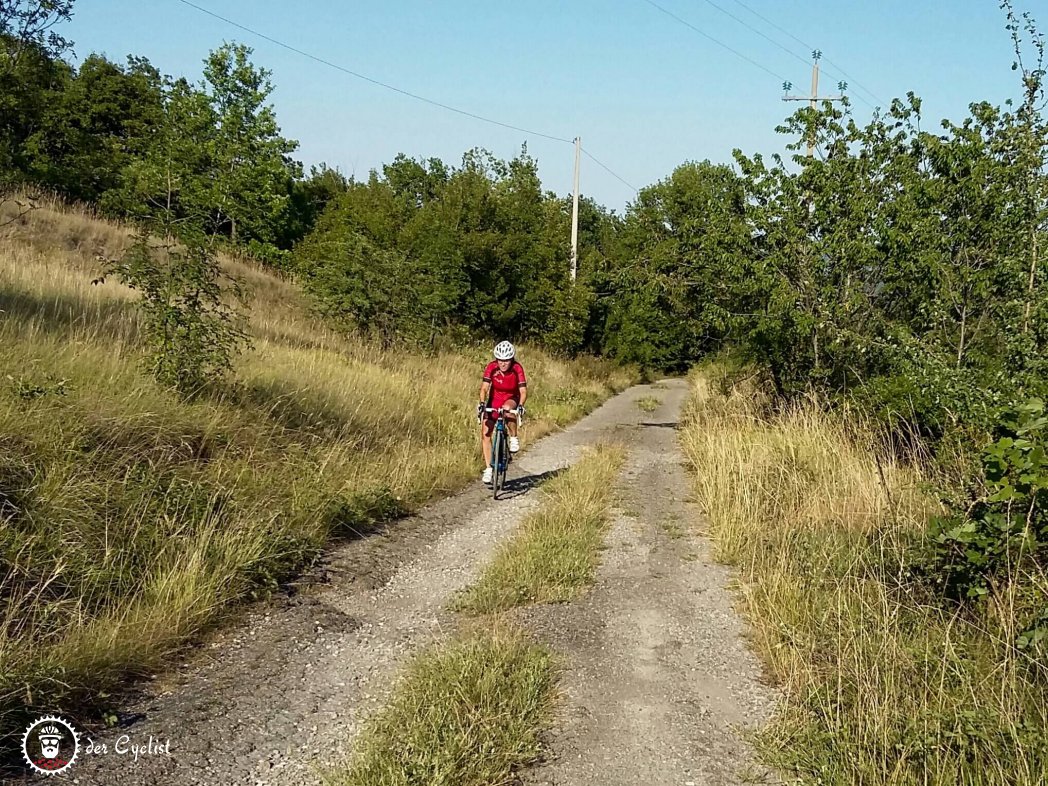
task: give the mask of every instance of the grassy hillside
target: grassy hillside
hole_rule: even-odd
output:
[[[487,348],[427,357],[379,348],[326,331],[312,316],[298,288],[241,260],[224,263],[251,288],[250,328],[255,347],[238,361],[234,385],[188,404],[153,384],[141,369],[135,294],[112,281],[94,286],[98,255],[115,256],[130,243],[126,229],[54,203],[17,219],[14,203],[6,202],[0,218],[0,561],[0,732],[17,728],[29,711],[90,705],[129,675],[147,673],[200,632],[235,601],[257,595],[302,567],[332,536],[357,533],[472,479],[481,467],[472,409]],[[596,361],[562,362],[525,346],[520,354],[533,382],[526,442],[583,414],[630,380],[630,373]]]

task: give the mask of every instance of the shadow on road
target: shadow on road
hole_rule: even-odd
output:
[[[545,481],[564,471],[563,468],[537,474],[518,477],[508,477],[504,486],[499,493],[499,500],[510,499],[524,494],[533,489]]]
[[[668,422],[644,422],[637,425],[642,427],[650,427],[677,429],[680,424],[676,421],[672,421]]]

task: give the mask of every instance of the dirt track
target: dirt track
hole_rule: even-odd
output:
[[[687,391],[683,381],[672,381],[659,391],[640,385],[612,399],[576,425],[533,446],[511,467],[509,499],[494,502],[479,484],[391,527],[387,533],[344,545],[327,556],[318,580],[279,602],[253,608],[243,619],[194,655],[180,671],[147,685],[148,694],[127,710],[128,725],[89,737],[110,747],[106,755],[83,755],[70,771],[67,782],[107,786],[207,784],[305,785],[319,783],[317,769],[346,759],[362,721],[382,704],[399,666],[421,646],[445,635],[456,623],[444,606],[450,594],[471,582],[523,516],[536,506],[535,483],[573,463],[583,446],[611,436],[629,449],[620,498],[596,587],[577,603],[524,610],[519,619],[567,658],[563,719],[550,741],[551,761],[522,775],[528,784],[722,784],[760,777],[737,730],[758,723],[769,710],[772,694],[758,683],[756,662],[746,649],[722,568],[712,565],[702,540],[683,532],[693,526],[698,514],[685,500],[689,492],[673,427]],[[137,759],[111,752],[122,734],[145,746],[147,739],[170,740],[170,752]],[[636,399],[653,395],[664,401],[651,416],[635,406]]]

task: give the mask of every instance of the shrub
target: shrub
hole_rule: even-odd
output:
[[[977,598],[987,594],[991,583],[1010,580],[1029,568],[1048,569],[1048,510],[1045,505],[1048,482],[1048,417],[1043,399],[1034,399],[1005,412],[1000,418],[995,440],[982,451],[981,462],[984,477],[970,489],[966,499],[954,503],[952,515],[936,519],[932,525],[933,547],[931,577],[954,597]]]

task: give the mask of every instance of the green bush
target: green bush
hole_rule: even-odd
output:
[[[982,451],[981,460],[984,477],[965,498],[954,503],[954,513],[932,522],[933,547],[930,577],[953,597],[978,598],[988,593],[993,582],[1010,580],[1029,568],[1048,569],[1048,509],[1045,504],[1048,481],[1048,416],[1043,399],[1035,399],[1007,411],[1000,418],[995,441]]]

